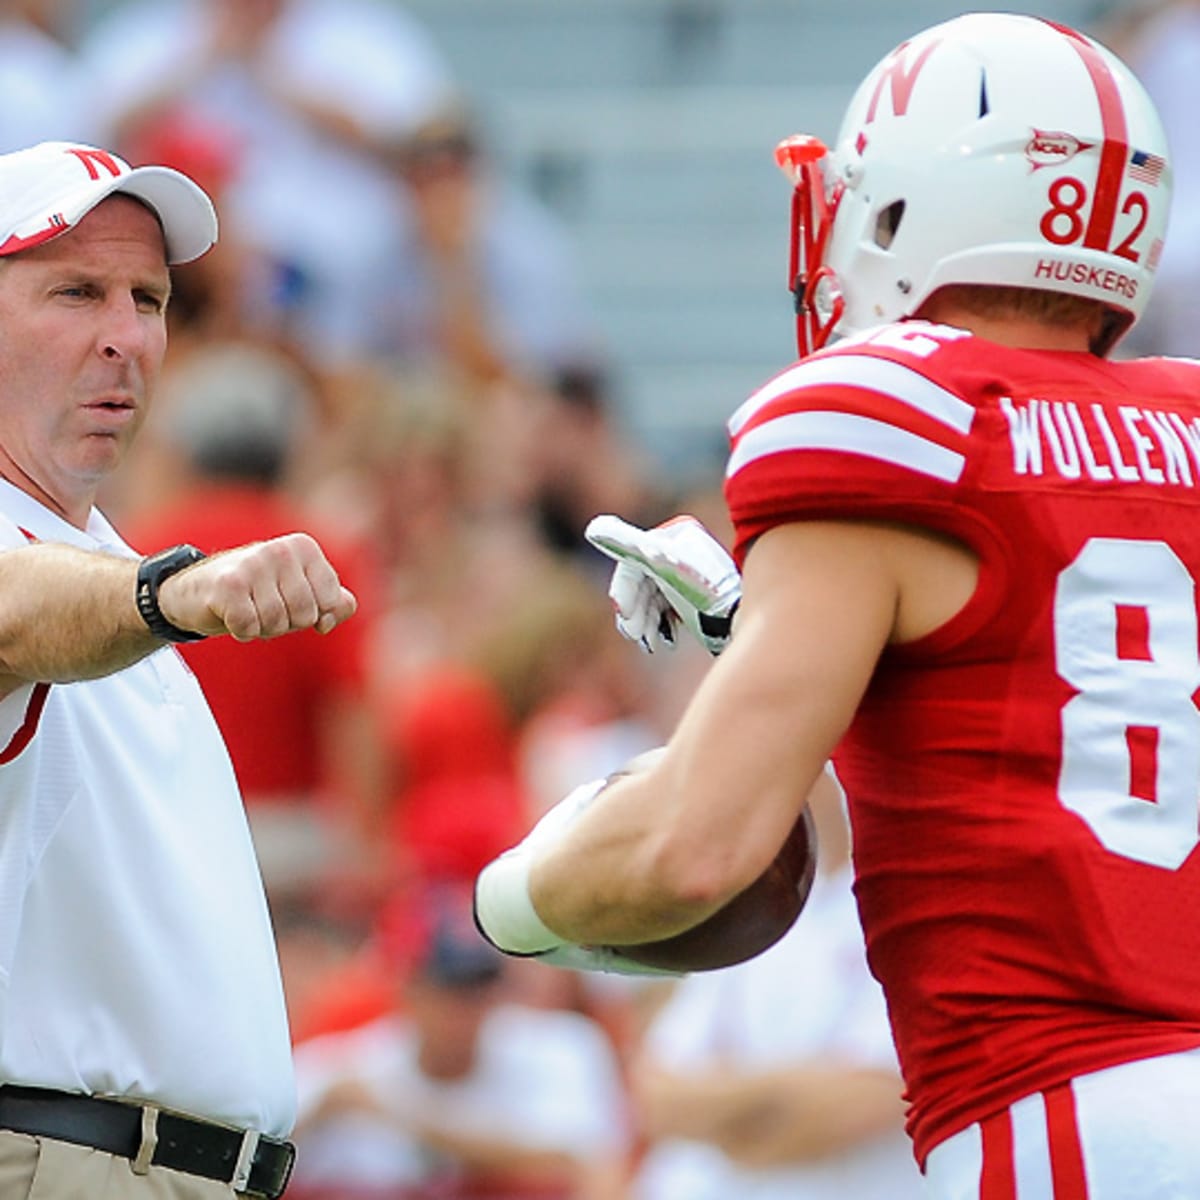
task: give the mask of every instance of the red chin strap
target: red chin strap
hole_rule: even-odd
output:
[[[822,261],[843,188],[840,182],[834,187],[832,197],[827,199],[824,166],[829,151],[821,139],[808,135],[793,135],[779,143],[775,150],[776,162],[794,185],[791,210],[791,241],[789,259],[789,288],[793,294],[797,321],[797,344],[799,357],[803,358],[824,346],[844,312],[845,304],[833,272]]]

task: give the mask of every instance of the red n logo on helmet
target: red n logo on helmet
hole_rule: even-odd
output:
[[[897,116],[905,116],[916,80],[928,59],[940,43],[940,39],[935,39],[928,44],[912,64],[907,66],[904,61],[905,53],[911,43],[905,42],[895,50],[879,73],[864,122],[870,124],[875,118],[885,84],[889,86],[893,113]]]
[[[111,154],[103,150],[83,147],[74,147],[67,152],[75,155],[84,165],[91,179],[96,180],[100,178],[100,168],[107,170],[112,177],[119,177],[122,173],[121,168]]]

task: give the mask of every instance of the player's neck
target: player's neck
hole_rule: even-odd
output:
[[[954,304],[939,305],[935,303],[920,314],[925,319],[967,330],[976,336],[998,344],[1020,349],[1084,352],[1089,352],[1094,331],[1089,323],[1064,324],[1051,324],[1035,318],[1018,316],[986,316]]]

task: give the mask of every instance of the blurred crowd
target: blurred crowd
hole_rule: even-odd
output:
[[[920,1192],[902,1130],[900,1089],[880,996],[865,968],[848,879],[848,846],[835,788],[822,816],[822,877],[794,933],[753,964],[675,985],[579,975],[494,957],[469,924],[473,874],[578,781],[606,773],[662,740],[707,660],[697,647],[650,659],[613,633],[604,561],[581,538],[590,515],[612,511],[643,525],[689,510],[724,535],[719,482],[682,492],[622,429],[618,387],[563,228],[496,167],[482,123],[432,35],[392,0],[0,0],[0,152],[48,139],[88,142],[187,171],[216,199],[222,240],[204,260],[176,270],[167,367],[141,446],[102,504],[128,541],[146,553],[185,540],[209,551],[301,528],[316,533],[361,603],[359,616],[326,638],[313,633],[242,647],[225,638],[181,648],[212,702],[238,771],[275,918],[297,1053],[302,1109],[294,1193],[302,1200],[462,1197],[699,1200],[717,1196],[903,1198]],[[1158,98],[1181,156],[1177,236],[1163,262],[1165,299],[1148,334],[1171,353],[1190,350],[1200,206],[1186,204],[1200,152],[1191,153],[1200,3],[1149,4],[1111,31]]]

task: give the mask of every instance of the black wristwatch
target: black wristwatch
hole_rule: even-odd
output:
[[[159,589],[164,580],[207,557],[204,553],[192,545],[182,544],[145,557],[140,563],[137,576],[136,599],[138,611],[152,633],[163,640],[178,643],[204,640],[206,634],[181,629],[166,618],[160,608],[158,598]]]

